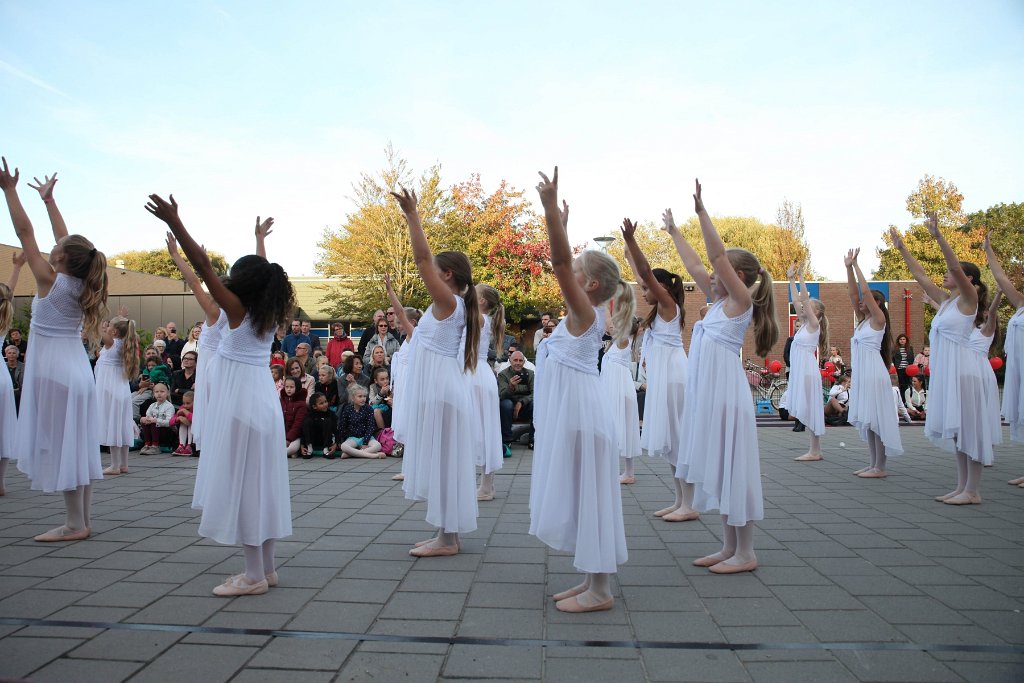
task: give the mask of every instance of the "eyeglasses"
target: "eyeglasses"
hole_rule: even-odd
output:
[[[395,312],[393,311],[387,311],[386,315],[395,315]]]
[[[167,328],[167,331],[170,333],[174,333],[176,332],[176,328]]]

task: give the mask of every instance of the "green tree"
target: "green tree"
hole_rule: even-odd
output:
[[[962,208],[964,197],[953,182],[926,174],[919,182],[916,190],[907,197],[906,204],[907,211],[916,219],[921,220],[931,211],[937,212],[940,226],[958,226],[963,225],[966,219],[963,213]]]
[[[1024,203],[1016,203],[1008,204],[1002,203],[968,215],[964,229],[970,231],[976,229],[988,234],[994,250],[999,257],[1001,265],[1011,279],[1016,283],[1021,283],[1024,287]]]
[[[149,250],[134,250],[117,253],[108,257],[108,265],[114,266],[119,260],[123,260],[126,269],[179,280],[183,279],[178,269],[174,264],[165,248]],[[213,266],[217,273],[222,276],[228,273],[229,265],[224,256],[217,252],[209,251],[208,253]]]

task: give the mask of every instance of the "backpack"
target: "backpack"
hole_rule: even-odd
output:
[[[393,430],[390,428],[385,428],[378,432],[375,437],[381,447],[382,452],[388,455],[391,455],[396,443]]]

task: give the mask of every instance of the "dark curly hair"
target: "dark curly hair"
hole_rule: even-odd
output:
[[[256,255],[247,255],[236,261],[223,281],[226,287],[239,298],[245,308],[254,329],[264,332],[277,329],[280,324],[291,316],[296,306],[294,291],[283,268],[278,264],[269,262],[263,257]]]
[[[684,303],[685,293],[682,279],[679,275],[662,268],[653,268],[652,273],[657,282],[665,288],[679,307],[680,311],[679,323],[681,331],[685,326],[685,314]],[[657,305],[654,305],[649,312],[644,322],[645,328],[650,329],[653,325],[654,321],[658,314]]]

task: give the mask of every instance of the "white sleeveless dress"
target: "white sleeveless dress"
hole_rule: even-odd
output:
[[[885,330],[874,330],[866,318],[855,329],[851,342],[851,365],[852,369],[848,417],[850,424],[857,428],[861,439],[867,442],[871,432],[878,434],[886,450],[886,457],[902,455],[904,451],[899,430],[898,417],[893,399],[892,382],[886,362],[882,358],[880,352]]]
[[[603,357],[600,376],[602,398],[609,403],[615,435],[615,442],[618,447],[618,456],[631,459],[640,453],[640,429],[637,396],[631,373],[632,343],[621,349],[613,342]]]
[[[11,375],[5,363],[0,368],[0,458],[13,458],[15,451],[15,439],[17,424],[17,408]],[[0,339],[4,339],[7,331],[0,330]]]
[[[214,325],[204,324],[197,346],[197,361],[195,379],[193,390],[194,395],[193,403],[192,438],[196,448],[201,450],[203,417],[206,412],[210,394],[210,377],[214,371],[213,366],[216,362],[217,356],[217,350],[228,322],[226,314],[222,308]]]
[[[131,392],[128,379],[124,374],[122,358],[123,339],[115,338],[111,347],[101,349],[95,368],[95,376],[98,404],[100,444],[113,447],[132,446],[136,436],[136,428],[133,419]]]
[[[817,357],[819,334],[811,332],[805,325],[794,335],[790,353],[790,366],[787,390],[787,408],[792,416],[803,423],[815,435],[819,437],[825,435],[824,406],[821,375],[818,366]]]
[[[681,428],[688,369],[688,362],[681,338],[681,331],[679,322],[680,310],[677,305],[675,317],[670,321],[663,320],[659,315],[655,315],[652,326],[645,334],[643,348],[648,384],[645,402],[645,411],[640,443],[647,455],[664,458],[674,467],[677,463],[682,439]]]
[[[403,488],[406,499],[427,502],[426,522],[448,533],[466,533],[477,529],[476,477],[473,452],[475,421],[469,396],[469,380],[464,371],[463,357],[459,352],[461,337],[466,324],[465,305],[461,297],[455,296],[456,308],[446,320],[435,319],[432,304],[420,319],[411,349],[413,353],[402,372],[401,389],[404,395],[400,412],[400,426],[405,447],[403,466],[405,477]]]
[[[224,544],[260,545],[266,540],[284,538],[292,534],[289,475],[280,403],[268,365],[274,329],[264,332],[254,330],[248,316],[234,329],[225,327],[210,380],[205,422],[203,454],[199,461],[192,507],[203,511],[198,534]]]
[[[969,345],[971,334],[975,327],[975,313],[962,314],[957,307],[955,298],[950,298],[941,304],[932,324],[929,336],[931,352],[928,406],[925,423],[925,435],[938,447],[949,452],[961,451],[973,460],[992,463],[992,441],[985,434],[988,417],[983,414],[985,402],[982,369]]]
[[[47,296],[34,298],[32,302],[31,341],[27,355],[15,444],[18,468],[30,478],[32,489],[46,492],[69,491],[103,478],[99,446],[99,420],[95,379],[81,338],[83,315],[78,299],[85,283],[80,279],[59,272]]]
[[[971,362],[981,380],[984,403],[980,408],[978,415],[980,419],[979,437],[980,441],[976,447],[980,455],[979,460],[986,465],[991,465],[995,459],[991,446],[1002,444],[1002,427],[1000,415],[1000,401],[996,376],[989,359],[989,353],[994,337],[983,335],[980,328],[975,327],[972,331],[967,345],[972,352]]]
[[[530,490],[531,533],[553,549],[575,552],[574,565],[577,570],[589,573],[614,573],[628,559],[621,505],[621,489],[618,479],[618,449],[609,402],[602,395],[597,363],[604,329],[604,311],[595,307],[595,322],[579,338],[571,335],[566,324],[560,324],[538,350],[534,404],[535,443]]]
[[[1007,325],[1004,347],[1006,358],[1002,402],[1002,413],[1010,426],[1010,437],[1015,442],[1024,443],[1024,385],[1024,335],[1024,306],[1017,309]]]
[[[489,474],[500,470],[503,465],[503,447],[501,432],[498,391],[496,377],[487,360],[491,334],[491,316],[484,316],[484,324],[480,334],[477,363],[475,371],[468,375],[472,409],[475,416],[474,444],[475,461],[476,465],[482,467],[484,472]],[[465,332],[460,343],[460,358],[465,345]]]
[[[743,341],[752,317],[752,307],[731,319],[724,312],[725,300],[713,303],[703,320],[695,324],[691,341],[687,395],[695,399],[687,401],[683,425],[684,440],[676,476],[694,485],[694,508],[702,512],[718,509],[731,526],[742,526],[750,521],[763,519],[763,498],[753,401],[740,356]]]

